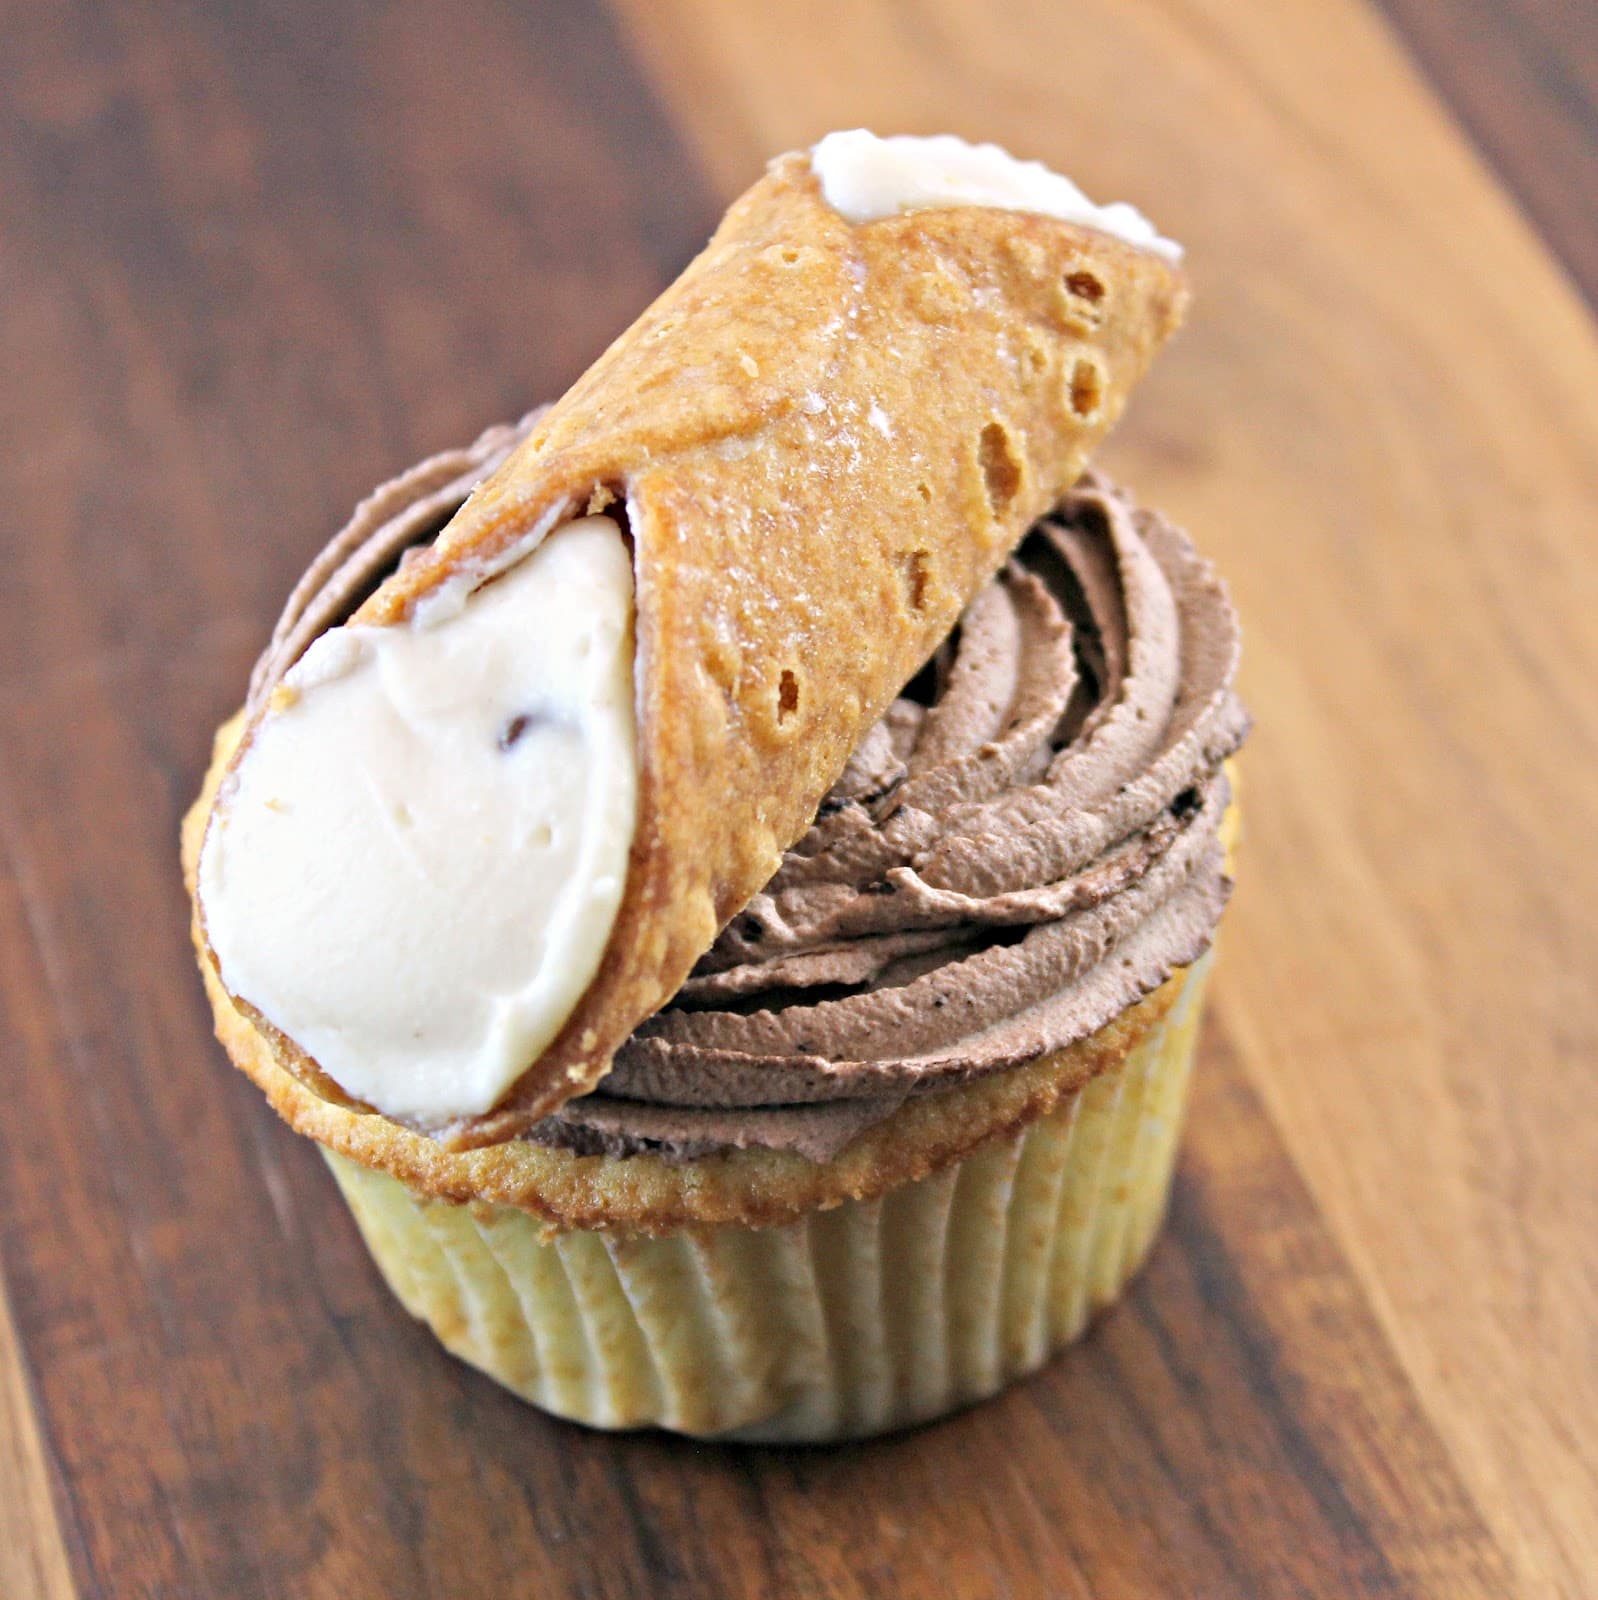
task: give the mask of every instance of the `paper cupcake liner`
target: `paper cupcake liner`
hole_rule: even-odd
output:
[[[374,1257],[400,1301],[454,1353],[545,1410],[603,1429],[657,1426],[686,1434],[764,1441],[825,1441],[873,1434],[918,1423],[989,1395],[1042,1364],[1118,1296],[1150,1248],[1167,1200],[1209,957],[1190,969],[1172,1009],[1115,1067],[1019,1133],[993,1140],[956,1165],[870,1201],[848,1202],[781,1228],[704,1227],[657,1238],[592,1230],[554,1234],[522,1210],[485,1203],[464,1205],[415,1197],[395,1178],[324,1151]]]

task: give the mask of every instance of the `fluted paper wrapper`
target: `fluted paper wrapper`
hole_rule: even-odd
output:
[[[723,1226],[652,1237],[582,1230],[553,1235],[517,1208],[416,1198],[395,1178],[324,1150],[367,1243],[396,1296],[456,1354],[544,1410],[603,1429],[656,1426],[687,1434],[757,1441],[819,1442],[868,1435],[920,1423],[991,1394],[1044,1363],[1119,1295],[1148,1252],[1166,1206],[1209,958],[1189,969],[1173,1007],[1120,1064],[1017,1134],[992,1141],[958,1164],[868,1202],[848,1202],[775,1230]]]

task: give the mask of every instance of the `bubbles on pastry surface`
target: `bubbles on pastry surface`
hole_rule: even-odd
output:
[[[1105,290],[1104,282],[1090,269],[1082,268],[1067,273],[1064,280],[1066,289],[1073,297],[1095,304],[1102,300]]]
[[[918,548],[903,554],[899,559],[907,597],[911,610],[918,613],[926,608],[931,577],[929,556],[926,550]]]
[[[1089,359],[1079,358],[1072,366],[1069,383],[1068,397],[1070,408],[1076,416],[1085,420],[1093,418],[1099,411],[1103,397],[1103,374],[1098,365]]]
[[[798,678],[792,669],[784,668],[779,679],[777,702],[777,717],[779,724],[788,722],[798,711],[800,704],[800,687]]]
[[[1060,321],[1066,330],[1079,336],[1090,335],[1102,325],[1107,310],[1110,291],[1107,279],[1091,261],[1078,258],[1068,264],[1059,278],[1055,295],[1055,308]]]
[[[978,457],[985,483],[988,501],[995,515],[1003,514],[1013,500],[1020,485],[1022,465],[1009,432],[1003,423],[995,421],[986,425],[979,436]]]

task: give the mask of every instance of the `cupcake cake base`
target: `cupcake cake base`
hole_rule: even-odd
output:
[[[993,1138],[951,1166],[868,1199],[851,1199],[778,1227],[690,1226],[659,1235],[613,1230],[558,1230],[518,1207],[416,1196],[393,1176],[323,1150],[375,1259],[396,1295],[452,1352],[543,1409],[597,1428],[659,1427],[690,1435],[751,1441],[820,1442],[867,1436],[917,1424],[990,1395],[1045,1363],[1121,1293],[1149,1251],[1166,1205],[1210,957],[1205,955],[1117,1021],[1133,1037],[1122,1058],[1024,1128]]]

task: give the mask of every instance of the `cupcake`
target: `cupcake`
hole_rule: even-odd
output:
[[[183,830],[197,949],[222,1044],[295,1129],[319,1142],[386,1281],[449,1349],[545,1409],[600,1427],[659,1426],[706,1437],[823,1441],[900,1428],[980,1398],[1045,1361],[1119,1294],[1150,1246],[1166,1200],[1211,944],[1229,887],[1230,760],[1247,728],[1234,690],[1237,626],[1222,586],[1180,531],[1083,467],[1186,300],[1174,248],[1127,206],[1092,207],[1067,180],[990,147],[854,133],[777,160],[673,287],[553,406],[376,490],[298,584]]]

